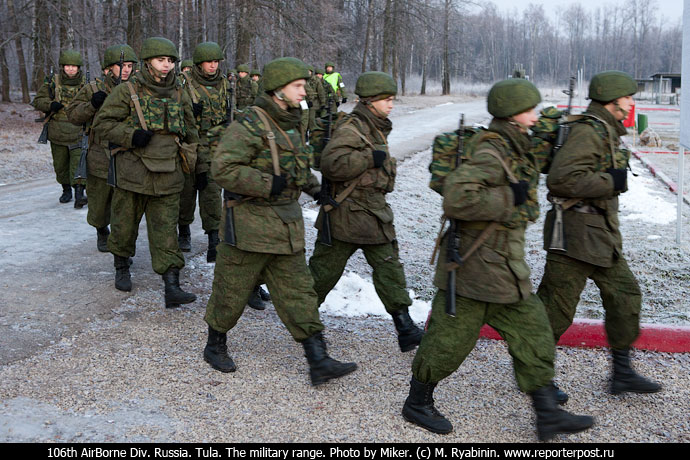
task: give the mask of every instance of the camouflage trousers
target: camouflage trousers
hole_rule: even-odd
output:
[[[529,393],[548,384],[553,379],[554,371],[555,346],[544,307],[538,297],[533,294],[527,299],[513,304],[494,304],[456,296],[456,317],[451,317],[445,313],[446,290],[438,290],[432,304],[432,311],[427,330],[417,351],[412,364],[413,375],[419,381],[425,383],[436,383],[447,377],[457,370],[475,346],[482,326],[487,323],[496,330],[507,343],[509,353],[513,360],[513,366],[518,386],[523,392]]]
[[[136,243],[140,221],[146,215],[149,248],[154,271],[161,275],[172,267],[183,268],[186,263],[178,245],[177,234],[177,221],[179,213],[179,193],[161,196],[145,195],[117,188],[113,192],[111,208],[111,232],[108,239],[108,249],[112,254],[124,257],[130,257],[135,255]]]
[[[612,267],[606,268],[593,265],[562,255],[548,254],[544,275],[537,293],[545,305],[556,343],[572,323],[580,297],[588,278],[593,280],[599,289],[606,316],[605,327],[609,344],[616,349],[628,349],[639,335],[640,314],[642,298],[639,286],[625,259],[620,257]]]
[[[185,174],[185,181],[184,188],[180,195],[180,206],[179,219],[178,223],[181,225],[190,225],[194,220],[197,198],[199,202],[199,213],[201,218],[203,230],[207,233],[212,230],[218,230],[220,222],[222,205],[221,196],[221,190],[219,186],[212,178],[209,171],[208,176],[208,185],[203,191],[197,191],[194,187],[194,176],[189,174]]]
[[[86,185],[88,192],[88,205],[87,220],[88,224],[96,228],[102,228],[110,225],[112,195],[115,189],[107,184],[107,180],[90,174],[87,176]]]
[[[408,293],[403,266],[399,261],[397,241],[384,244],[373,244],[369,245],[349,243],[334,239],[331,247],[321,243],[317,240],[313,254],[308,262],[314,281],[314,289],[317,293],[319,306],[323,303],[326,297],[341,278],[348,260],[358,249],[362,250],[367,261],[373,269],[373,283],[377,293],[389,314],[408,308],[412,303]]]
[[[85,180],[75,180],[74,178],[79,162],[81,154],[81,150],[78,145],[74,146],[70,150],[70,146],[61,145],[51,142],[50,144],[54,170],[56,175],[56,179],[59,184],[66,185],[83,185]]]
[[[296,341],[300,342],[325,329],[319,317],[317,301],[313,288],[313,282],[306,264],[304,251],[289,255],[282,255],[242,251],[226,243],[219,244],[211,296],[206,309],[205,320],[210,327],[219,332],[226,332],[234,327],[241,316],[251,293],[261,279],[265,282],[271,294],[272,301],[281,320]]]

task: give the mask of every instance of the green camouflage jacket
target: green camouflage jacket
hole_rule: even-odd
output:
[[[309,82],[314,92],[314,95],[312,99],[313,108],[317,110],[326,105],[326,93],[324,87],[323,80],[315,75],[309,80]]]
[[[445,215],[458,221],[459,237],[459,255],[463,256],[491,221],[501,225],[456,271],[456,293],[460,296],[486,302],[508,304],[525,299],[531,294],[530,270],[525,260],[525,232],[527,224],[538,217],[537,187],[540,173],[539,167],[529,154],[530,142],[528,137],[507,121],[494,119],[488,131],[499,134],[501,138],[495,138],[479,143],[467,159],[446,177],[443,187],[444,196],[443,207]],[[499,155],[518,181],[525,180],[530,184],[527,201],[519,206],[514,206],[514,195],[510,186],[507,173],[499,160],[488,151]],[[439,289],[446,289],[445,247],[441,250],[434,283]]]
[[[76,76],[71,78],[66,75],[63,71],[51,78],[46,76],[43,84],[39,89],[31,105],[38,110],[44,112],[48,112],[53,101],[61,102],[65,107],[70,104],[85,83],[85,79],[80,70]],[[69,121],[64,107],[51,117],[48,127],[48,139],[52,142],[56,144],[69,146],[78,144],[80,140],[82,131],[80,126],[76,126]]]
[[[616,120],[610,112],[598,102],[593,101],[588,108],[581,120],[573,124],[567,141],[554,157],[547,179],[547,185],[552,196],[567,198],[582,198],[582,206],[576,205],[563,213],[564,238],[567,244],[567,256],[595,265],[605,267],[612,266],[617,256],[622,255],[622,239],[618,215],[618,195],[622,192],[615,192],[612,176],[605,172],[607,168],[626,168],[630,157],[630,151],[620,148],[620,136],[627,133],[621,122]],[[544,234],[546,250],[550,241],[555,213],[552,209],[547,215]]]
[[[109,95],[117,83],[110,72],[103,80],[97,79],[85,85],[79,92],[71,103],[65,109],[68,118],[71,123],[80,126],[85,126],[89,135],[89,148],[87,158],[87,166],[88,174],[100,178],[107,179],[108,167],[108,142],[100,139],[92,129],[92,123],[97,111],[91,103],[91,98],[95,92],[104,91]]]
[[[236,86],[236,105],[237,110],[243,110],[247,107],[253,105],[254,101],[258,94],[258,84],[248,76],[237,79]]]
[[[266,93],[256,98],[256,106],[267,112],[269,127],[263,124],[255,108],[249,109],[230,125],[221,138],[212,156],[211,172],[214,180],[226,190],[242,196],[242,202],[233,207],[237,247],[245,251],[278,254],[292,254],[304,250],[304,225],[301,208],[297,200],[303,190],[313,196],[321,189],[318,181],[311,171],[311,148],[304,143],[299,126],[301,115],[301,109],[282,110]],[[274,172],[268,134],[269,130],[274,134],[278,152],[280,173],[287,179],[287,186],[279,195],[270,196]],[[223,236],[226,209],[224,205],[219,234]]]
[[[135,148],[132,143],[133,133],[142,127],[134,105],[129,84],[123,83],[113,89],[94,119],[93,128],[99,138],[125,150],[115,155],[118,188],[142,194],[160,196],[180,192],[184,185],[181,156],[178,142],[184,141],[196,145],[199,141],[190,98],[181,86],[176,76],[172,72],[162,83],[157,83],[145,68],[130,78],[129,82],[137,95],[148,130],[153,131],[154,135],[145,148]]]
[[[219,72],[214,76],[210,78],[201,74],[195,65],[192,71],[185,74],[184,83],[192,102],[202,105],[202,112],[200,116],[195,118],[200,140],[196,165],[196,173],[206,172],[210,170],[211,159],[208,133],[212,128],[225,124],[227,117],[227,109],[230,95],[229,88],[230,84],[225,75]]]
[[[347,242],[359,244],[382,244],[395,240],[395,233],[392,210],[384,196],[394,189],[396,170],[396,161],[388,151],[387,138],[392,128],[391,120],[378,118],[363,104],[359,103],[349,115],[343,117],[335,127],[330,141],[323,151],[321,158],[321,170],[324,177],[332,182],[332,196],[336,196],[350,185],[355,180],[357,184],[351,194],[336,208],[329,212],[332,237]],[[373,150],[380,150],[388,152],[382,168],[374,168]],[[322,209],[315,225],[321,230],[323,215]]]

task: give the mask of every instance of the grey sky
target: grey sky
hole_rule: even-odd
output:
[[[583,4],[587,10],[594,8],[594,3],[590,1],[565,0],[489,0],[498,6],[499,11],[504,12],[516,9],[521,13],[529,4],[542,4],[547,15],[554,15],[557,10],[566,10],[571,4],[578,3]],[[656,0],[658,14],[672,21],[681,20],[683,13],[683,0]],[[624,0],[603,0],[595,3],[598,5],[621,5],[625,3]]]

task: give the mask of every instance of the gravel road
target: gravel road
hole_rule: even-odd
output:
[[[535,442],[534,417],[529,398],[517,390],[505,343],[481,339],[460,370],[439,385],[436,395],[437,406],[456,427],[448,436],[434,435],[404,421],[399,413],[407,393],[413,352],[400,354],[391,321],[368,317],[350,318],[323,315],[331,356],[360,364],[358,372],[316,388],[310,386],[302,347],[292,340],[271,306],[263,313],[249,309],[229,335],[229,349],[239,368],[233,375],[215,372],[201,358],[207,331],[202,315],[211,290],[214,266],[205,262],[205,240],[197,218],[193,227],[193,250],[183,273],[183,288],[198,294],[198,301],[171,312],[162,308],[162,281],[151,272],[144,228],[132,269],[135,289],[129,296],[112,288],[112,259],[95,251],[95,232],[85,224],[85,212],[57,204],[57,186],[48,179],[0,187],[0,281],[4,291],[0,314],[0,442],[53,442]],[[664,383],[664,392],[652,395],[611,396],[606,390],[610,364],[607,350],[558,348],[557,379],[571,398],[568,411],[596,416],[596,427],[581,434],[557,438],[555,442],[690,442],[690,355],[635,351],[635,365],[640,372]],[[456,100],[454,106],[435,106],[414,100],[407,105],[421,104],[413,115],[399,109],[393,124],[401,133],[393,148],[404,160],[400,166],[396,190],[391,197],[408,285],[427,302],[433,295],[428,259],[438,227],[439,197],[427,188],[429,151],[413,154],[405,146],[423,120],[437,119],[440,132],[453,128],[460,110],[482,122],[483,101]],[[645,299],[643,321],[688,325],[689,242],[679,247],[674,242],[673,223],[624,218],[623,229],[628,259],[643,288]],[[536,284],[543,268],[541,221],[528,229],[528,258]],[[602,317],[594,287],[588,286],[578,313],[582,317]],[[358,254],[347,268],[367,278],[370,269]],[[307,221],[307,257],[316,234]],[[654,180],[638,165],[633,165],[641,180]],[[673,203],[674,197],[658,184],[658,193]],[[316,209],[312,203],[303,203],[306,210]]]

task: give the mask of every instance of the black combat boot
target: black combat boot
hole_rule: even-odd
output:
[[[178,241],[179,249],[183,252],[191,252],[191,234],[190,225],[184,225],[180,224],[179,227],[179,232]]]
[[[537,433],[540,441],[547,441],[553,438],[557,434],[561,434],[576,433],[590,428],[594,423],[593,417],[589,416],[574,415],[560,408],[556,400],[556,390],[551,383],[531,393],[533,404],[537,418]]]
[[[109,229],[106,225],[105,227],[97,228],[97,248],[99,252],[109,252],[107,245],[108,237],[110,233]],[[128,264],[131,265],[131,263]]]
[[[130,272],[129,270],[130,262],[129,263],[130,258],[114,255],[114,265],[116,270],[115,279],[115,285],[116,289],[127,292],[131,291],[132,287]]]
[[[217,253],[217,246],[219,242],[218,230],[211,230],[207,232],[208,236],[208,240],[207,261],[208,263],[212,263],[216,261]]]
[[[72,190],[70,185],[68,184],[63,184],[62,186],[63,192],[59,200],[60,203],[66,203],[72,200]]]
[[[75,195],[74,209],[80,209],[84,206],[88,204],[87,196],[84,194],[85,188],[83,185],[74,185]]]
[[[558,386],[553,380],[551,383],[555,390],[555,396],[556,400],[559,405],[563,405],[566,404],[569,399],[569,398],[568,394],[561,390]]]
[[[639,393],[654,393],[661,390],[661,385],[646,378],[636,373],[632,368],[630,362],[629,349],[621,350],[611,349],[613,358],[613,374],[611,386],[611,393],[615,395],[626,392]]]
[[[249,299],[247,303],[253,309],[261,311],[266,309],[266,305],[262,298],[260,294],[261,289],[262,288],[258,285],[254,287],[253,291],[250,295]]]
[[[165,304],[166,308],[174,308],[178,307],[182,304],[193,303],[196,299],[196,295],[192,293],[187,293],[180,288],[179,279],[180,269],[172,266],[162,276],[165,286]]]
[[[422,339],[423,335],[423,331],[416,326],[410,317],[408,309],[404,309],[392,313],[392,316],[398,336],[399,347],[402,352],[406,352],[412,350],[418,346]]]
[[[325,383],[329,380],[349,374],[357,369],[356,363],[343,363],[333,359],[328,356],[325,341],[321,332],[313,335],[302,342],[305,352],[306,357],[310,367],[310,376],[312,385],[315,386]]]
[[[227,373],[236,371],[236,366],[232,359],[227,352],[227,334],[219,332],[209,326],[209,330],[207,343],[203,353],[204,359],[207,362],[215,369],[221,372]]]
[[[268,302],[272,300],[271,299],[270,293],[265,290],[260,286],[258,288],[258,293],[262,301]]]
[[[441,434],[447,434],[451,432],[453,428],[451,423],[436,409],[434,405],[433,392],[437,384],[435,383],[425,384],[418,381],[412,376],[410,384],[410,389],[409,394],[404,404],[402,411],[403,418],[407,421],[418,425],[434,433]]]

